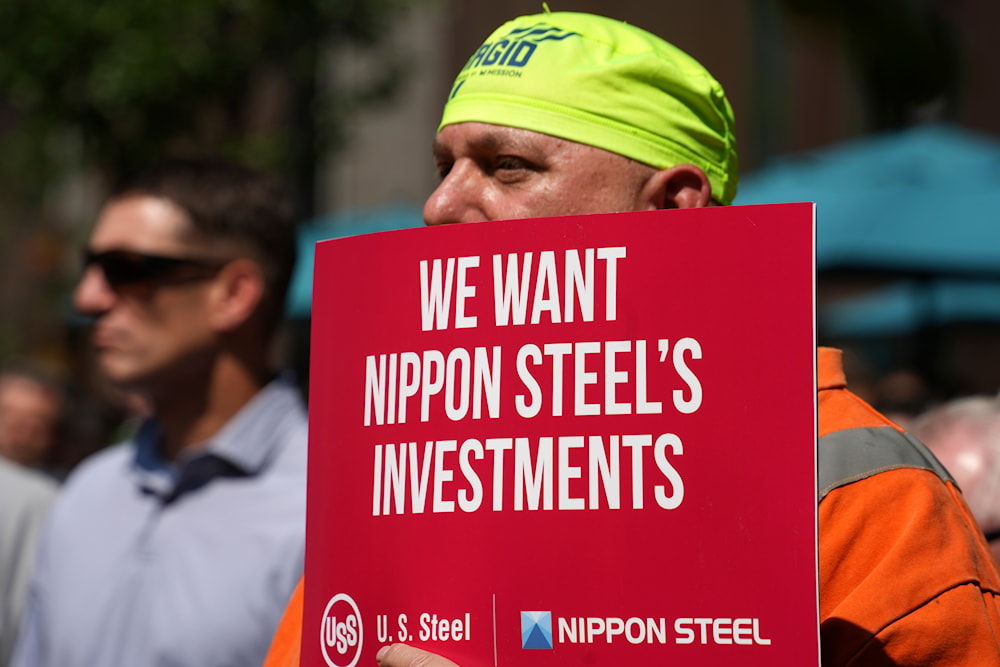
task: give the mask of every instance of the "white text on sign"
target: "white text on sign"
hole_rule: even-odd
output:
[[[493,297],[496,326],[539,324],[544,318],[553,323],[574,322],[577,307],[584,322],[594,321],[597,294],[596,261],[603,262],[604,306],[603,319],[613,322],[617,316],[617,261],[626,257],[625,247],[611,247],[579,249],[565,250],[561,276],[555,251],[540,251],[536,264],[533,252],[493,256]],[[478,294],[472,273],[480,267],[480,256],[467,256],[420,261],[421,322],[423,331],[442,330],[451,326],[457,329],[474,328],[479,324],[477,316],[468,314],[468,301]]]

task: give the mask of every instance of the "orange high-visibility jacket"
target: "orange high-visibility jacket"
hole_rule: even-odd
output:
[[[820,348],[818,358],[819,404],[819,537],[821,641],[824,666],[928,665],[937,666],[1000,666],[1000,574],[979,528],[949,474],[921,444],[847,390],[839,350]]]
[[[872,667],[879,666],[1000,667],[1000,575],[979,528],[949,474],[924,447],[847,389],[839,349],[818,349],[820,629],[823,667]],[[264,667],[298,667],[304,591],[301,580],[289,603]]]

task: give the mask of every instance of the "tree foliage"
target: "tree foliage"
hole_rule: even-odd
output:
[[[6,185],[32,197],[66,168],[94,167],[111,180],[168,153],[221,151],[290,175],[290,180],[305,179],[317,152],[337,142],[340,119],[359,105],[385,96],[401,74],[404,59],[399,50],[384,48],[391,20],[403,9],[403,0],[95,0],[4,0],[0,6],[0,169]],[[351,87],[319,88],[316,82],[318,64],[327,49],[356,47],[374,54],[377,64],[363,82]]]

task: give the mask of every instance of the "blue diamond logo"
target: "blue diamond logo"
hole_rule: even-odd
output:
[[[553,649],[552,630],[552,621],[551,612],[545,611],[521,611],[521,636],[523,649]]]

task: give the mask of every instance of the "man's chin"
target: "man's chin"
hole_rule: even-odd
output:
[[[105,380],[116,388],[124,390],[134,390],[142,387],[143,383],[144,374],[139,372],[133,366],[123,363],[110,355],[105,354],[99,358],[98,369]]]

